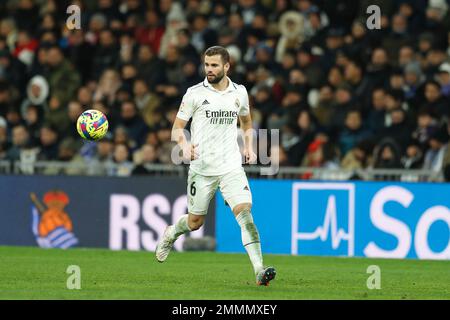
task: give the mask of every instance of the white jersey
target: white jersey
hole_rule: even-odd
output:
[[[192,116],[191,131],[191,143],[198,145],[199,158],[190,162],[190,169],[198,174],[206,176],[213,176],[222,175],[242,166],[242,158],[237,139],[238,135],[237,122],[238,116],[244,116],[250,114],[248,94],[246,88],[242,85],[235,84],[228,78],[229,84],[226,90],[220,91],[214,88],[206,79],[203,82],[189,88],[184,95],[177,117],[183,120],[188,121]]]

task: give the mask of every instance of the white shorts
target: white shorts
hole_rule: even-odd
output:
[[[217,189],[219,189],[223,197],[232,209],[237,205],[243,203],[252,203],[252,196],[246,175],[244,169],[241,167],[222,175],[218,176],[204,176],[189,170],[187,185],[188,205],[188,212],[197,215],[206,215],[210,201],[213,197]]]

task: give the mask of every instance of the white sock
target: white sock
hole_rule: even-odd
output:
[[[174,226],[175,226],[173,235],[174,239],[176,239],[183,234],[187,232],[191,231],[188,224],[188,215],[186,214],[182,216],[181,216]]]
[[[263,261],[259,236],[259,234],[255,224],[254,224],[252,215],[249,209],[245,209],[237,215],[236,219],[241,229],[242,242],[248,254],[254,269],[255,274],[264,269],[263,268]]]

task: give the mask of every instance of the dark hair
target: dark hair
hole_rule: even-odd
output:
[[[388,95],[392,97],[397,101],[401,101],[401,103],[404,99],[404,92],[400,89],[390,89],[385,93]]]
[[[212,46],[206,50],[204,54],[205,56],[209,56],[220,55],[221,57],[222,62],[225,64],[230,62],[230,56],[228,52],[224,47],[218,46]]]
[[[432,85],[436,87],[437,87],[440,91],[441,87],[440,83],[435,80],[431,80],[433,79],[426,81],[425,86],[430,85]]]

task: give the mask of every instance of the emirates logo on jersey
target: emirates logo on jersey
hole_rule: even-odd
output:
[[[233,124],[235,119],[237,119],[238,113],[237,111],[223,110],[215,110],[213,111],[209,110],[205,110],[206,119],[207,118],[211,119],[210,120],[210,124]]]

